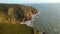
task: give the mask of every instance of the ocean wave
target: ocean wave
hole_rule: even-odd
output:
[[[32,20],[27,21],[19,23],[22,24],[27,24],[25,25],[33,27],[34,26],[33,23],[34,25],[33,20],[34,22],[35,18],[39,18],[36,16],[40,14],[40,10],[38,10],[38,13],[33,15],[32,16]]]

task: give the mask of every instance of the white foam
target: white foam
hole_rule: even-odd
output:
[[[56,29],[54,29],[54,31],[59,31]]]
[[[33,23],[34,19],[36,16],[36,15],[40,14],[40,9],[39,11],[38,9],[39,12],[36,14],[32,15],[32,20],[23,22],[19,23],[22,24],[27,24],[25,25],[33,27],[34,26]],[[37,18],[38,18],[38,17],[37,16]]]
[[[33,24],[33,23],[30,22],[32,21],[26,21],[24,22],[19,23],[22,24],[26,24],[27,26],[31,26],[32,28]]]

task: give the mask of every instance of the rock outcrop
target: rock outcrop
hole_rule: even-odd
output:
[[[18,5],[20,4],[0,4],[0,23],[18,23],[28,21],[32,19],[32,15],[38,13],[37,9],[30,6],[20,5],[22,4]],[[1,19],[2,19],[2,20],[1,21]]]
[[[0,4],[0,24],[3,24],[1,25],[0,26],[1,26],[0,29],[2,28],[1,32],[0,33],[1,34],[1,33],[4,34],[8,34],[6,33],[11,34],[13,33],[16,34],[18,33],[19,34],[23,33],[21,34],[36,34],[40,32],[35,28],[29,27],[28,26],[23,24],[19,24],[19,23],[27,21],[32,20],[32,15],[39,13],[38,12],[36,8],[29,6],[27,6],[19,4]],[[25,31],[24,29],[25,27]],[[8,24],[7,25],[7,23],[8,23]]]

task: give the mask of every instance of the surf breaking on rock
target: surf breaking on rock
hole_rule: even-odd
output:
[[[23,21],[25,25],[26,23],[29,27],[32,23],[29,23],[34,20],[34,17],[37,16],[35,15],[39,13],[37,9],[33,7],[29,6],[27,6],[19,4],[20,5],[16,4],[0,4],[0,23],[13,23],[11,24],[19,23],[23,24]],[[7,19],[6,20],[6,18],[7,18]],[[1,21],[1,19],[2,19],[2,20]]]
[[[39,18],[35,15],[39,15],[40,14],[40,10],[38,10],[38,13],[33,15],[32,16],[32,20],[27,21],[19,23],[22,24],[26,24],[28,26],[34,27],[33,23],[34,24],[33,22],[35,18]]]

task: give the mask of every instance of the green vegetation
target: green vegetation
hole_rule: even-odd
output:
[[[0,34],[33,34],[33,33],[32,30],[33,32],[32,28],[27,26],[28,25],[20,24],[0,24]]]
[[[28,21],[32,19],[32,15],[38,13],[37,9],[34,8],[30,6],[20,5],[22,4],[18,5],[20,4],[0,4],[0,34],[34,34],[34,32],[33,28],[30,27],[24,24],[20,24],[20,22],[23,22]]]

